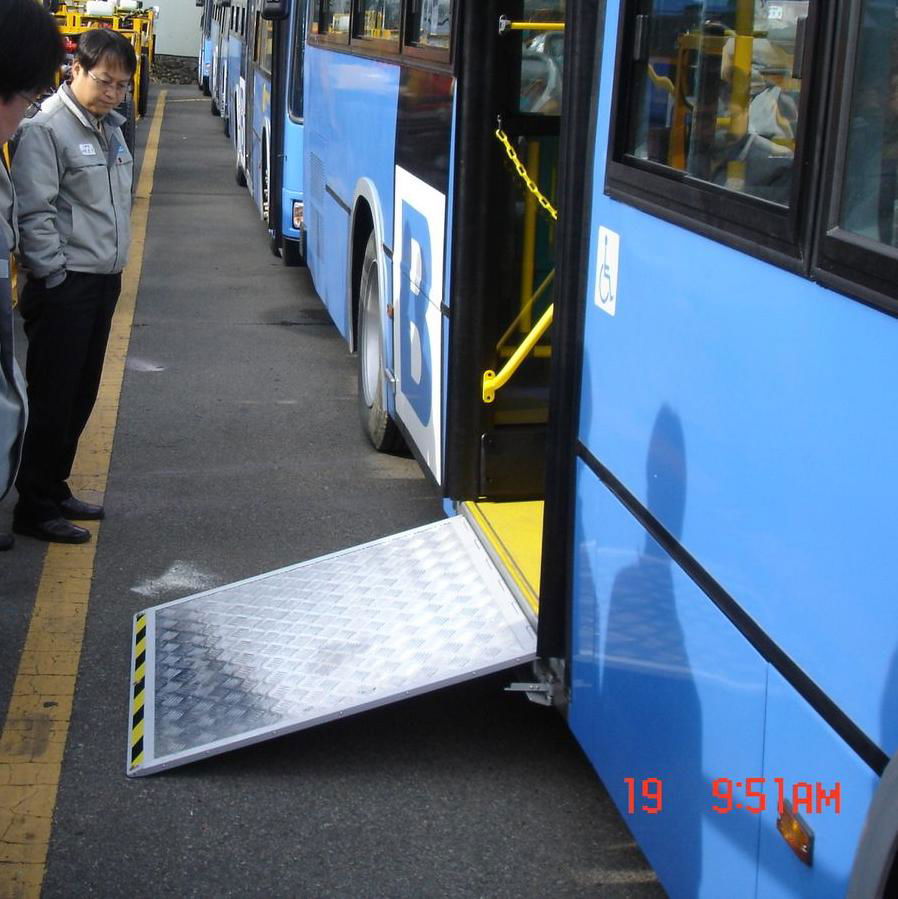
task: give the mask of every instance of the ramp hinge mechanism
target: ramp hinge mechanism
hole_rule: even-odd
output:
[[[540,705],[549,706],[553,705],[553,687],[551,683],[535,682],[520,682],[513,683],[504,688],[506,692],[524,692],[530,701]]]

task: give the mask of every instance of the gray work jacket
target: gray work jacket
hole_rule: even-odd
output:
[[[16,196],[4,161],[0,159],[0,231],[10,252],[14,252],[18,244],[17,208]],[[0,152],[2,152],[2,145],[0,145]]]
[[[24,122],[12,165],[12,177],[18,198],[19,255],[31,278],[47,278],[50,287],[63,280],[67,270],[95,273],[118,273],[125,267],[130,241],[130,221],[133,162],[120,128],[123,118],[113,110],[97,122],[75,100],[66,84],[43,103],[40,112]]]
[[[14,357],[12,300],[9,277],[9,248],[6,238],[6,229],[0,226],[0,500],[4,497],[13,484],[18,468],[27,415],[27,406],[24,380]],[[5,180],[6,169],[0,162],[0,181]]]

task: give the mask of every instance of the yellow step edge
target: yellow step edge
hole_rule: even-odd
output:
[[[541,560],[543,501],[497,503],[469,501],[462,503],[462,507],[491,551],[494,560],[503,568],[503,572],[513,584],[534,615],[539,611],[539,584]]]

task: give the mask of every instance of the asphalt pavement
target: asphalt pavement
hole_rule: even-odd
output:
[[[247,192],[234,182],[231,145],[195,87],[170,86],[164,119],[142,273],[105,500],[108,515],[100,534],[74,706],[57,799],[43,896],[559,897],[664,895],[559,713],[502,692],[510,675],[492,676],[143,779],[125,778],[132,615],[146,607],[440,519],[441,501],[412,458],[377,454],[362,435],[356,411],[356,363],[317,300],[306,270],[287,268],[269,252],[264,228]],[[0,558],[0,709],[6,711],[46,548],[22,537],[14,551]],[[8,526],[14,497],[0,503],[0,530]]]

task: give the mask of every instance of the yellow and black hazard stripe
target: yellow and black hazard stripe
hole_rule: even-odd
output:
[[[131,722],[130,749],[130,770],[137,767],[143,762],[144,742],[144,710],[146,665],[147,619],[145,613],[135,617],[135,633],[134,666],[132,681]]]

